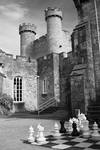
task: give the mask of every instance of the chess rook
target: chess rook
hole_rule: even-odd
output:
[[[82,133],[83,137],[89,137],[91,133],[89,127],[89,121],[88,120],[84,120],[83,124]]]

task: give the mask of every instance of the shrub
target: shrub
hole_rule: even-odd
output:
[[[12,97],[6,94],[0,94],[0,110],[1,114],[7,114],[5,115],[9,114],[9,113],[13,106],[13,99],[11,98]]]

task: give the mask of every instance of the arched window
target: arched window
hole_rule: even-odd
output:
[[[22,102],[22,77],[18,76],[14,78],[14,101],[17,102]]]

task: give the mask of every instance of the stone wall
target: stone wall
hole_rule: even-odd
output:
[[[64,108],[65,106],[67,110],[69,105],[70,105],[71,101],[71,96],[70,81],[70,74],[74,65],[73,61],[75,60],[72,59],[72,55],[71,54],[71,59],[69,55],[68,58],[66,53],[61,53],[59,56],[59,63],[60,67],[59,69],[60,83],[60,103],[61,101],[60,106],[61,104]]]
[[[78,14],[79,14],[79,21],[80,23],[87,22],[86,33],[87,48],[88,66],[88,80],[91,81],[89,84],[91,90],[93,91],[90,90],[90,98],[95,101],[97,99],[99,99],[100,95],[100,66],[99,68],[100,64],[100,6],[100,1],[98,0],[92,0],[90,1],[81,1],[81,2],[78,6],[78,7],[76,6]],[[78,3],[74,0],[75,4],[77,4]],[[91,94],[92,93],[94,94]]]
[[[85,102],[85,94],[87,93],[84,93],[85,87],[86,79],[85,75],[86,76],[85,72],[86,70],[86,66],[82,65],[78,65],[74,66],[74,67],[71,74],[71,99],[72,113],[75,114],[75,110],[78,109],[80,109],[80,112],[85,113],[86,113],[85,106],[86,105]]]
[[[39,57],[41,58],[37,59],[38,63],[38,68],[39,84],[39,103],[42,103],[52,98],[54,98],[58,101],[56,102],[59,102],[59,55],[54,53],[50,53],[52,54],[49,54],[43,57]],[[47,92],[45,93],[43,93],[43,82],[46,78],[47,86]]]
[[[21,76],[22,78],[22,99],[24,107],[23,110],[33,111],[37,109],[37,64],[36,60],[30,60],[29,62],[28,58],[19,56],[16,57],[16,59],[13,59],[13,56],[1,52],[0,55],[0,63],[3,63],[4,66],[2,70],[6,78],[4,78],[3,83],[3,93],[5,93],[9,95],[14,99],[14,78],[17,76]],[[16,111],[18,111],[22,109],[21,105],[17,102],[14,103],[16,103],[15,106]]]
[[[76,58],[77,64],[80,64],[87,63],[87,50],[86,35],[86,22],[84,22],[82,23],[77,25],[73,31],[72,36],[72,48],[74,55]]]
[[[54,71],[53,69],[54,75],[54,96],[56,100],[56,101],[59,105],[60,100],[61,102],[60,97],[60,88],[59,75],[59,54],[54,53],[53,56],[53,67]]]
[[[47,40],[47,35],[45,35],[43,36],[38,39],[34,41],[32,45],[33,45],[33,50],[30,56],[31,58],[35,58],[36,59],[43,56],[47,55],[49,53],[48,49]]]

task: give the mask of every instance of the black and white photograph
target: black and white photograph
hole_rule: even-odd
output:
[[[0,0],[0,136],[0,150],[100,150],[100,0]]]

